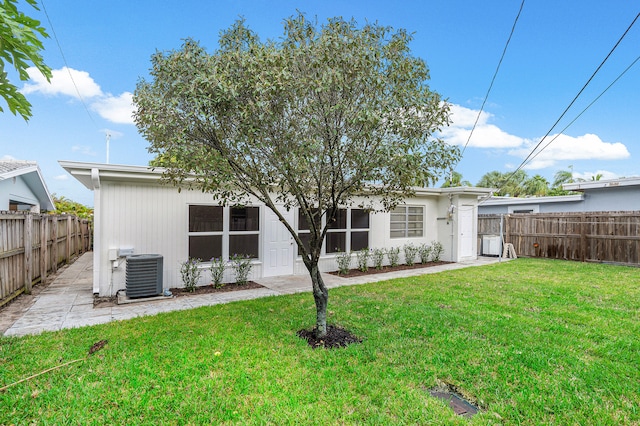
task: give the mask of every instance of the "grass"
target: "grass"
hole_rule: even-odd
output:
[[[310,293],[221,305],[96,326],[18,338],[0,338],[0,387],[61,363],[85,356],[92,343],[107,338],[108,346],[86,359],[0,392],[0,424],[460,424],[560,424],[601,425],[640,424],[640,270],[616,266],[532,259],[521,259],[500,264],[332,290],[330,294],[330,320],[364,338],[364,343],[337,350],[313,350],[294,334],[313,323],[314,307]],[[458,418],[447,406],[427,393],[439,380],[452,384],[483,407],[483,412],[471,419]]]

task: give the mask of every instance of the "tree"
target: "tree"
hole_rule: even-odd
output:
[[[537,174],[532,177],[526,180],[523,185],[525,194],[527,195],[540,196],[546,196],[549,192],[549,182],[542,176]]]
[[[554,177],[554,181],[548,195],[557,196],[570,194],[571,192],[563,189],[564,184],[572,183],[576,182],[573,176],[573,166],[569,165],[567,170],[560,170],[555,173]]]
[[[560,170],[555,173],[554,177],[553,188],[558,188],[562,189],[562,185],[568,183],[574,183],[575,181],[573,175],[573,165],[569,165],[567,170]]]
[[[71,200],[63,196],[57,196],[56,194],[52,194],[53,199],[55,208],[55,214],[68,214],[76,216],[83,219],[93,219],[93,209],[77,202]]]
[[[51,76],[51,70],[44,62],[40,52],[44,47],[38,36],[45,38],[49,37],[44,28],[40,26],[40,22],[27,16],[16,7],[16,0],[4,0],[0,5],[0,95],[6,102],[13,115],[20,114],[26,122],[31,116],[31,105],[23,94],[19,92],[15,85],[11,84],[4,63],[12,64],[22,81],[27,81],[29,77],[27,70],[30,62],[49,80]],[[36,0],[26,0],[34,9],[38,9]],[[0,112],[5,111],[0,106]]]
[[[527,179],[527,175],[525,171],[519,170],[514,173],[508,172],[502,173],[498,171],[491,171],[482,176],[476,186],[481,187],[498,189],[497,190],[494,195],[501,196],[505,196],[518,197],[524,194],[524,183]]]
[[[442,184],[442,188],[456,187],[465,186],[472,186],[470,182],[467,180],[462,180],[462,174],[458,172],[454,171],[452,171],[450,177]]]
[[[209,55],[196,41],[186,40],[180,50],[154,54],[152,58],[151,81],[139,80],[134,96],[136,124],[164,167],[167,180],[175,185],[195,187],[210,192],[223,203],[238,204],[253,196],[276,214],[297,243],[311,278],[316,309],[315,336],[325,336],[328,292],[318,268],[323,239],[339,208],[353,204],[357,198],[361,207],[388,211],[413,191],[411,184],[417,181],[435,182],[442,171],[459,159],[459,150],[430,135],[449,123],[448,105],[426,85],[429,75],[425,61],[412,56],[409,47],[411,37],[407,32],[369,23],[359,29],[356,22],[334,17],[319,27],[300,14],[284,21],[284,36],[277,41],[261,42],[241,19],[221,34],[218,50]],[[286,221],[280,210],[297,208],[310,226],[308,243],[303,243],[292,224]]]

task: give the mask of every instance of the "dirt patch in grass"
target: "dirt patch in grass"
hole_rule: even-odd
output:
[[[312,348],[325,347],[323,348],[330,349],[344,347],[354,343],[361,343],[362,340],[347,330],[338,326],[328,325],[327,328],[327,334],[322,338],[315,338],[315,329],[309,329],[311,330],[304,329],[297,332],[297,334],[300,338],[305,339]]]
[[[330,274],[346,278],[353,277],[383,273],[406,270],[419,269],[428,268],[440,265],[452,263],[447,261],[439,261],[437,262],[431,262],[424,264],[419,263],[409,266],[410,265],[386,266],[381,269],[376,269],[371,267],[366,271],[362,271],[358,269],[350,269],[347,274],[342,274],[337,271],[333,272],[329,272]]]

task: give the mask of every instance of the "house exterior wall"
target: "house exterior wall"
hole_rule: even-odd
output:
[[[636,186],[621,186],[619,187],[614,187],[596,188],[585,190],[584,209],[585,212],[600,211],[636,211],[640,210],[640,187]]]
[[[530,213],[594,212],[599,211],[640,211],[640,186],[636,185],[628,186],[611,186],[587,188],[581,189],[585,192],[581,195],[552,197],[499,199],[501,198],[491,199],[479,205],[478,210],[480,214],[505,214],[517,212],[521,210],[534,210]]]
[[[521,211],[522,210],[533,210],[529,213],[549,213],[572,212],[582,212],[585,206],[582,201],[546,202],[520,204],[516,199],[515,201],[508,205],[479,205],[478,210],[480,214],[507,214]]]
[[[110,181],[103,178],[95,190],[95,214],[94,266],[94,292],[104,295],[114,295],[117,291],[126,287],[126,257],[116,255],[120,249],[132,249],[134,254],[159,254],[163,256],[163,288],[181,287],[180,264],[188,259],[188,243],[189,204],[216,205],[211,194],[186,190],[179,192],[176,188],[155,183]],[[390,212],[370,213],[369,248],[400,247],[400,262],[404,261],[402,246],[407,243],[417,245],[440,241],[445,249],[441,260],[459,261],[465,259],[460,253],[461,238],[459,219],[460,209],[471,209],[473,225],[472,231],[476,233],[477,219],[477,195],[457,196],[448,197],[442,194],[424,194],[406,200],[407,206],[419,206],[424,208],[424,232],[422,237],[404,238],[390,238]],[[256,279],[263,275],[263,243],[266,208],[254,200],[253,206],[260,206],[260,258],[253,262],[252,274],[248,279]],[[327,254],[321,258],[319,266],[322,272],[338,270],[334,254]],[[308,274],[300,257],[295,257],[293,274]],[[205,285],[211,281],[207,263],[202,263],[203,272],[199,285]],[[232,271],[228,267],[224,282],[233,281]],[[476,244],[466,258],[477,258]],[[455,205],[453,214],[448,216],[449,206]],[[356,267],[355,256],[351,267]]]
[[[40,213],[40,203],[36,195],[27,185],[21,176],[16,176],[16,177],[0,180],[0,210],[9,210],[10,201],[19,202],[22,207],[19,209],[30,211],[36,213]]]

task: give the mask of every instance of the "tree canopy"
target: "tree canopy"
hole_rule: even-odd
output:
[[[44,47],[39,37],[45,38],[49,36],[38,20],[33,19],[26,15],[18,9],[16,0],[4,0],[0,5],[0,95],[6,102],[13,115],[20,114],[26,122],[31,116],[31,105],[23,94],[19,92],[16,86],[9,81],[8,73],[4,64],[11,64],[18,74],[20,80],[25,81],[29,79],[27,69],[31,63],[49,80],[51,76],[51,70],[44,62],[40,52]],[[37,0],[25,0],[30,5],[38,11]],[[5,110],[0,105],[0,112]]]
[[[76,216],[83,219],[93,220],[93,208],[84,205],[75,201],[69,199],[63,196],[57,196],[56,194],[52,194],[53,199],[55,208],[55,214],[68,214]]]
[[[240,20],[221,34],[218,50],[210,54],[194,40],[186,40],[180,50],[156,53],[152,57],[151,81],[139,80],[134,96],[136,125],[150,144],[149,150],[157,155],[154,165],[165,166],[167,179],[175,185],[199,188],[225,203],[241,203],[252,195],[275,213],[297,242],[312,279],[317,311],[316,329],[319,336],[326,332],[326,307],[328,293],[318,269],[318,261],[327,229],[340,207],[351,205],[356,197],[369,201],[361,205],[369,208],[390,209],[412,192],[415,182],[434,183],[443,171],[459,158],[459,149],[431,136],[449,122],[448,104],[426,84],[429,74],[426,62],[411,55],[409,44],[412,37],[405,31],[373,24],[358,27],[357,22],[334,18],[319,26],[300,13],[284,21],[284,35],[277,41],[263,41]],[[306,245],[279,211],[296,207],[310,225],[309,241]]]

